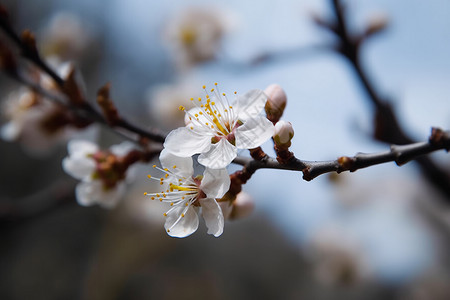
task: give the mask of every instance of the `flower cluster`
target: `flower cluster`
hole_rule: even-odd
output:
[[[186,110],[184,106],[179,106],[180,110],[186,113],[185,121],[186,126],[173,130],[166,138],[160,157],[162,168],[155,167],[165,175],[159,178],[149,177],[160,182],[162,189],[157,193],[144,193],[153,200],[169,203],[170,209],[164,214],[166,218],[165,227],[168,234],[174,237],[185,237],[195,232],[199,224],[198,213],[200,209],[208,229],[208,233],[217,237],[223,233],[224,213],[227,218],[230,214],[229,205],[219,205],[218,200],[223,197],[230,187],[230,179],[226,168],[237,155],[238,149],[250,149],[258,147],[273,136],[274,124],[261,114],[267,102],[267,95],[262,90],[252,90],[230,102],[226,94],[220,92],[216,83],[214,88],[209,91],[203,86],[206,94],[204,98],[190,99],[193,105],[192,109]],[[204,175],[194,177],[194,171],[192,165],[192,157],[196,154],[200,154],[197,161],[205,167]],[[221,207],[227,208],[225,214]]]
[[[161,187],[160,191],[144,193],[150,199],[168,204],[168,210],[164,213],[166,232],[173,237],[186,237],[196,231],[199,225],[199,212],[203,216],[209,233],[217,237],[223,233],[224,220],[238,218],[248,215],[253,207],[252,199],[244,193],[224,197],[230,188],[231,181],[226,168],[237,155],[238,149],[252,149],[260,146],[275,134],[274,122],[261,115],[269,98],[262,90],[252,90],[241,96],[236,96],[234,101],[230,101],[225,93],[220,92],[216,83],[214,88],[208,91],[203,87],[206,94],[204,98],[190,99],[193,108],[188,110],[183,106],[179,106],[180,110],[185,112],[185,126],[175,129],[167,135],[159,158],[162,167],[153,166],[160,176],[148,175],[150,179],[158,181]],[[108,151],[102,151],[94,144],[84,141],[71,141],[68,148],[69,156],[62,161],[65,171],[82,182],[76,188],[77,201],[82,205],[98,204],[108,208],[115,206],[124,193],[126,182],[129,178],[128,167],[137,160],[132,158],[132,146],[125,144],[114,146]],[[203,175],[198,175],[194,172],[192,155],[199,154],[197,160],[204,168]]]

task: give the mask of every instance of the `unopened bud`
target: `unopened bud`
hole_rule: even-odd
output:
[[[366,32],[366,36],[370,36],[376,33],[380,32],[385,29],[389,22],[389,20],[386,14],[382,13],[375,13],[369,17],[368,25],[367,28]]]
[[[273,136],[276,146],[281,149],[286,149],[290,147],[291,145],[291,139],[292,139],[294,135],[294,131],[291,123],[283,120],[279,121],[275,124],[275,132]]]
[[[230,219],[239,219],[244,218],[250,215],[253,211],[255,206],[253,197],[252,197],[247,193],[243,192],[239,192],[241,193],[238,193],[236,198],[234,202],[233,203],[231,213],[229,216]]]
[[[264,91],[268,98],[266,103],[265,108],[266,113],[269,120],[274,123],[278,122],[282,115],[286,106],[287,98],[286,94],[282,88],[277,84],[272,84],[267,87]]]

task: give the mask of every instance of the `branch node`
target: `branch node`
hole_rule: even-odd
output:
[[[110,97],[110,93],[109,92],[111,86],[109,82],[99,89],[99,90],[97,94],[97,102],[98,104],[102,110],[103,114],[105,117],[107,122],[112,126],[116,125],[119,123],[120,119],[117,108],[116,107]]]
[[[21,40],[23,44],[24,48],[23,49],[25,53],[23,54],[26,56],[30,58],[39,58],[38,50],[37,49],[36,44],[36,40],[34,34],[29,30],[27,29],[22,32],[21,36]]]
[[[71,68],[67,77],[64,81],[63,84],[63,91],[68,97],[71,103],[78,106],[84,104],[85,101],[82,93],[78,83],[77,83],[75,74],[75,70],[74,66],[71,66]]]
[[[434,146],[441,147],[442,147],[448,152],[450,149],[450,145],[448,132],[445,131],[439,128],[433,127],[432,126],[431,133],[431,134],[429,138],[429,143]]]
[[[261,147],[256,147],[258,148],[249,149],[250,154],[252,158],[258,161],[267,161],[268,157],[268,155],[263,151]]]
[[[337,161],[339,166],[336,172],[339,173],[349,170],[348,171],[352,172],[356,171],[355,165],[356,159],[351,157],[346,156],[342,156],[337,159]]]

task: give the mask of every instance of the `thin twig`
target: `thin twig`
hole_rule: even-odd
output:
[[[38,49],[30,49],[29,45],[25,43],[13,29],[6,18],[0,16],[0,27],[20,49],[23,57],[29,60],[52,78],[58,85],[63,92],[67,82],[57,74],[46,62],[42,60],[37,50]],[[156,142],[162,143],[165,139],[165,135],[153,129],[149,130],[145,130],[138,127],[122,117],[121,120],[111,128],[116,131],[115,128],[121,128],[137,135],[141,137],[149,139]],[[65,99],[47,91],[42,87],[30,80],[28,80],[23,76],[19,77],[13,76],[15,79],[32,88],[39,93],[45,96],[50,96],[49,99],[57,101],[70,109],[74,109],[73,105]],[[85,112],[88,118],[90,118],[94,121],[103,124],[107,124],[105,119],[90,103],[84,99],[83,103],[74,108]],[[124,134],[119,131],[120,136]],[[29,37],[31,33],[27,32]],[[139,139],[135,142],[139,142]]]

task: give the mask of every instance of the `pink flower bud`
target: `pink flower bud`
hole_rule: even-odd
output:
[[[278,147],[288,148],[291,144],[291,139],[292,139],[294,135],[294,131],[291,123],[283,120],[279,121],[275,124],[275,132],[273,137],[275,142]]]
[[[274,123],[276,123],[281,117],[286,106],[287,98],[286,94],[282,88],[277,84],[272,84],[267,87],[264,91],[268,98],[265,107],[266,114],[268,119]]]
[[[254,201],[254,200],[249,194],[244,192],[239,192],[241,193],[238,193],[236,198],[234,202],[233,203],[233,207],[231,213],[229,217],[231,219],[240,219],[249,216],[253,211],[255,206]]]

